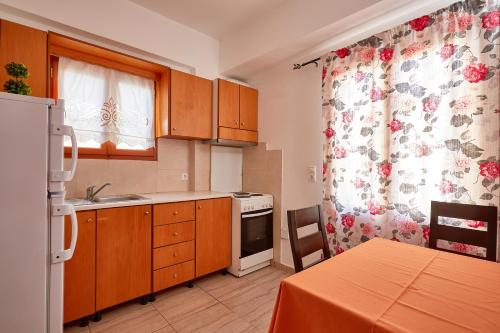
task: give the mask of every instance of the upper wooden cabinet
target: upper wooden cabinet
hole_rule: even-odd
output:
[[[239,85],[239,93],[240,125],[240,129],[252,131],[258,131],[258,112],[257,108],[258,98],[258,93],[256,89],[251,88]]]
[[[3,20],[0,20],[0,90],[3,90],[3,86],[6,81],[12,77],[7,76],[4,66],[10,62],[23,63],[28,69],[30,76],[25,82],[32,87],[32,96],[41,97],[47,97],[47,33],[40,30]]]
[[[171,70],[170,95],[170,136],[175,137],[206,139],[210,139],[212,135],[212,82],[209,80],[179,71]]]
[[[254,142],[258,142],[258,93],[256,89],[251,88],[221,79],[216,80],[217,92],[218,138],[229,140]]]
[[[151,205],[126,207],[97,210],[96,278],[96,311],[151,293],[151,273],[152,261],[151,257],[152,209]]]
[[[218,125],[223,127],[232,128],[238,129],[240,121],[240,108],[239,104],[240,94],[239,85],[228,81],[222,80],[218,80],[217,85],[218,83]]]
[[[96,211],[89,211],[77,212],[78,228],[78,241],[72,258],[68,261],[64,263],[64,321],[65,323],[91,315],[95,312],[95,263],[96,229]],[[71,223],[68,216],[65,220],[65,248],[69,248],[71,236]]]

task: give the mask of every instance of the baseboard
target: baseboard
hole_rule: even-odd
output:
[[[276,260],[272,260],[271,262],[271,266],[276,268],[287,273],[294,274],[295,274],[295,270],[294,268],[283,264],[275,261]]]

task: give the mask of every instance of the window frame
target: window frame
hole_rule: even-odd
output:
[[[168,88],[170,81],[170,68],[94,45],[55,33],[49,32],[48,36],[49,82],[49,98],[58,99],[58,63],[61,56],[131,74],[154,80],[155,84],[155,98],[154,119],[155,123],[153,127],[155,144],[152,148],[145,150],[137,150],[119,149],[110,141],[104,142],[100,148],[78,148],[79,158],[100,159],[143,160],[157,160],[157,139],[159,131],[159,121],[161,116],[168,112]],[[65,157],[71,157],[71,147],[64,147]]]

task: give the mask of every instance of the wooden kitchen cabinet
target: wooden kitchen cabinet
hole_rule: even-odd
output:
[[[64,323],[70,322],[93,314],[95,311],[95,262],[96,228],[96,211],[85,211],[81,212],[77,212],[78,228],[78,239],[74,253],[72,258],[64,263]],[[71,222],[69,217],[65,218],[65,248],[69,248],[69,244],[71,239]]]
[[[256,89],[251,88],[239,85],[239,93],[240,125],[240,129],[245,130],[254,131],[258,131],[258,112],[257,108],[258,98],[258,93]]]
[[[258,142],[258,90],[220,79],[216,82],[217,86],[218,128],[218,138],[223,139],[237,141]]]
[[[189,201],[187,202],[181,202],[161,204],[154,205],[154,218],[153,223],[155,226],[167,224],[176,223],[193,220],[195,219],[195,201]]]
[[[212,81],[176,70],[171,70],[170,95],[170,135],[174,137],[178,137],[204,139],[210,139],[212,135]]]
[[[151,271],[152,267],[151,250],[152,217],[151,219],[152,205],[136,206],[97,210],[96,276],[96,311],[151,293]]]
[[[30,75],[25,81],[32,89],[31,95],[38,97],[47,97],[47,33],[43,31],[15,23],[4,20],[0,20],[0,88],[3,92],[3,86],[6,81],[11,78],[7,74],[4,67],[7,63],[11,62],[22,63],[28,68]]]
[[[196,277],[198,277],[229,267],[231,262],[231,198],[220,198],[218,199],[212,199],[196,201],[196,254],[195,258],[196,272]]]
[[[229,128],[239,129],[240,119],[239,101],[240,95],[239,85],[235,83],[224,80],[217,80],[218,88],[218,126]]]

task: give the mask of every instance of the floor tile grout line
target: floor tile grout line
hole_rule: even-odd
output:
[[[151,304],[154,309],[159,313],[162,318],[167,322],[168,326],[170,326],[171,327],[173,331],[177,333],[177,331],[174,327],[173,324],[168,321],[168,320],[159,309],[157,309],[153,301]]]
[[[222,280],[222,286],[216,279],[215,283],[199,284],[195,283],[195,288],[210,298],[213,303],[209,308],[218,304],[236,319],[248,324],[249,332],[259,331],[261,327],[254,324],[234,310],[228,305],[226,305],[227,300],[240,295],[239,291],[241,288],[245,289],[245,293],[251,290],[260,289],[266,291],[266,295],[275,289],[270,286],[275,284],[279,286],[280,281],[287,277],[287,274],[275,274],[272,271],[267,274],[251,279],[246,276],[244,277],[234,279],[240,279],[244,281],[244,285],[239,288],[232,283],[224,283],[226,280]],[[156,302],[152,302],[149,306],[154,309],[154,313],[164,319],[166,325],[153,332],[168,328],[172,331],[177,333],[178,331],[174,326],[160,310],[157,306]],[[90,327],[93,325],[89,325],[81,332],[93,333],[97,327]],[[220,294],[219,296],[215,296],[215,294]]]
[[[217,302],[223,306],[225,308],[232,313],[236,315],[236,317],[244,322],[248,323],[249,326],[253,328],[257,328],[247,320],[243,318],[237,313],[231,309],[226,305],[217,299]]]

